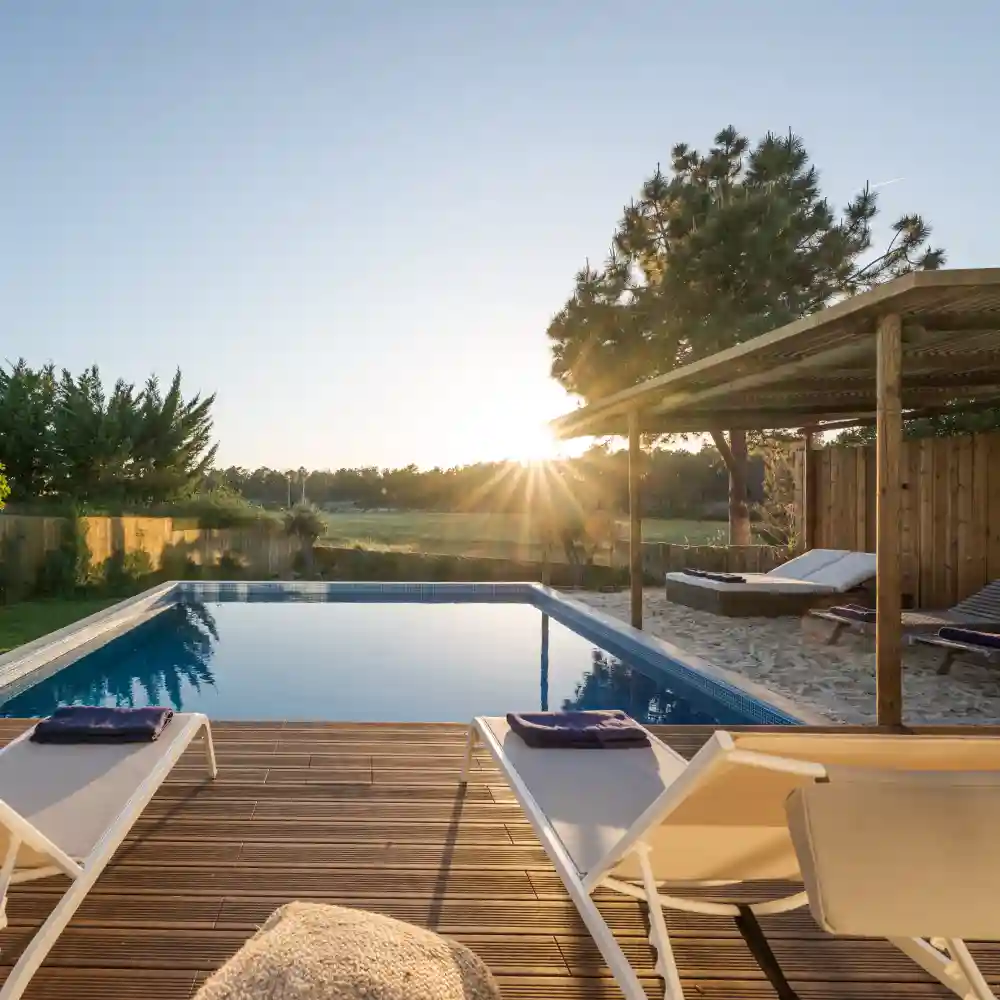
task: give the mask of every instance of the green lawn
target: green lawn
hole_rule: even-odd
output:
[[[424,552],[438,554],[524,558],[537,557],[537,542],[533,535],[529,518],[523,515],[417,512],[347,512],[326,514],[328,529],[324,539],[328,544],[347,547],[359,545],[369,548]],[[699,544],[725,543],[727,528],[723,522],[710,521],[645,519],[643,523],[643,536],[645,541]],[[628,523],[619,522],[619,538],[628,539]]]
[[[103,609],[117,602],[120,598],[103,597],[74,600],[50,599],[26,601],[0,607],[0,654]]]

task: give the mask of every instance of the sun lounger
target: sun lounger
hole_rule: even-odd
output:
[[[647,748],[613,751],[532,749],[510,731],[505,719],[480,717],[470,727],[463,778],[467,776],[475,744],[482,743],[499,765],[626,998],[646,1000],[646,992],[591,896],[601,886],[647,903],[653,944],[668,1000],[682,1000],[683,993],[664,916],[664,908],[732,917],[780,996],[790,990],[756,923],[757,915],[782,913],[808,904],[818,923],[835,933],[885,937],[959,996],[990,1000],[991,994],[962,939],[1000,939],[1000,872],[992,837],[1000,818],[1000,738],[833,734],[717,732],[689,763],[652,735]],[[786,895],[750,905],[725,903],[684,894],[693,888],[772,879],[805,881],[805,892],[793,884]]]
[[[992,582],[976,593],[948,609],[939,611],[907,611],[902,614],[903,633],[915,638],[923,634],[938,632],[941,628],[954,627],[991,631],[995,628],[1000,631],[1000,580]],[[874,634],[875,628],[874,614],[862,615],[847,613],[841,608],[835,606],[824,610],[810,610],[811,616],[831,623],[833,627],[826,640],[827,644],[835,644],[846,629],[866,634]]]
[[[5,912],[8,886],[57,874],[69,877],[70,886],[24,950],[0,991],[0,1000],[19,998],[61,933],[151,798],[196,736],[203,732],[207,766],[212,778],[217,772],[208,718],[200,714],[176,714],[156,741],[136,743],[69,745],[33,743],[30,729],[0,751],[0,927],[6,924]]]
[[[991,665],[1000,664],[1000,634],[967,628],[945,626],[934,636],[915,636],[912,641],[919,644],[936,647],[944,654],[937,673],[943,675],[948,674],[955,659],[965,657],[976,659]],[[999,630],[1000,623],[993,623]]]
[[[745,573],[737,580],[722,579],[728,574],[697,575],[681,571],[666,574],[666,596],[671,602],[728,616],[760,616],[799,615],[839,594],[847,593],[858,588],[876,575],[876,558],[874,554],[841,550],[813,549],[766,573]]]

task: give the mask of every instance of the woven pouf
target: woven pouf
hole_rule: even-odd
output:
[[[483,962],[463,945],[407,923],[365,911],[328,905],[294,902],[278,908],[254,936],[201,987],[194,1000],[499,1000],[500,992]]]

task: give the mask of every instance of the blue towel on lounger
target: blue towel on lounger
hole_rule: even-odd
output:
[[[876,610],[856,605],[843,605],[830,608],[830,612],[842,617],[863,622],[876,622]]]
[[[171,709],[157,707],[130,709],[81,706],[59,707],[51,716],[37,724],[30,739],[38,743],[69,744],[149,742],[157,739],[174,714]]]
[[[746,582],[745,577],[737,574],[733,574],[685,568],[681,572],[696,577],[720,582],[733,583],[742,583]]]
[[[649,745],[648,737],[642,728],[621,710],[602,711],[541,712],[537,713],[509,713],[506,717],[509,727],[529,746],[537,748],[587,749],[602,748],[632,748]]]
[[[977,631],[977,630],[955,627],[942,627],[938,633],[939,637],[947,640],[990,648],[1000,649],[1000,634]]]

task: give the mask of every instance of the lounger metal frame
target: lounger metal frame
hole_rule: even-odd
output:
[[[18,1000],[60,935],[143,811],[184,752],[202,730],[207,769],[212,780],[217,776],[217,766],[208,716],[194,712],[184,724],[181,732],[173,736],[170,749],[135,789],[120,813],[105,831],[88,856],[79,860],[72,858],[7,804],[0,799],[0,824],[9,831],[10,841],[0,871],[0,928],[6,926],[7,889],[12,885],[56,875],[65,875],[71,879],[71,885],[25,948],[0,990],[0,1000]],[[48,857],[53,861],[50,866],[16,870],[16,859],[22,844]],[[3,754],[11,746],[31,737],[31,728],[1,750]],[[88,747],[81,745],[75,749],[84,754]]]
[[[718,730],[679,776],[650,805],[594,870],[581,876],[557,834],[482,716],[470,724],[461,773],[461,783],[467,782],[476,745],[482,743],[500,767],[612,973],[627,1000],[648,1000],[638,977],[593,900],[592,893],[601,886],[646,903],[650,926],[649,940],[657,955],[656,971],[664,980],[664,1000],[685,1000],[664,914],[666,908],[701,914],[737,917],[741,911],[737,905],[684,897],[661,891],[663,887],[701,888],[734,884],[729,882],[656,883],[650,858],[651,848],[642,838],[661,823],[697,788],[703,776],[722,758],[728,763],[801,775],[816,781],[830,780],[826,768],[822,764],[738,749],[729,733]],[[996,1000],[963,940],[957,939],[892,938],[888,940],[949,989],[967,1000]],[[808,904],[807,892],[801,891],[784,897],[750,904],[749,909],[757,916],[785,913]],[[642,885],[620,880],[609,874],[627,854],[635,854],[642,873]],[[649,739],[661,742],[647,730]]]

